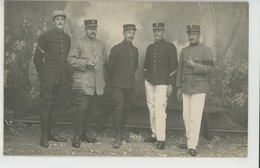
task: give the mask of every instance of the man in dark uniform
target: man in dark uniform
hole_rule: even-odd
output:
[[[191,156],[197,156],[196,147],[198,143],[201,121],[205,100],[206,94],[209,90],[209,74],[211,74],[214,69],[214,61],[212,53],[210,48],[199,42],[200,34],[200,25],[188,25],[187,28],[188,37],[190,45],[182,49],[179,61],[179,65],[177,75],[176,85],[177,89],[177,97],[179,100],[183,100],[183,118],[185,126],[186,132],[187,143],[179,145],[179,148],[188,149]]]
[[[165,30],[164,27],[164,23],[153,23],[153,33],[155,41],[154,43],[148,46],[144,63],[144,67],[145,87],[146,91],[147,103],[149,109],[150,117],[150,124],[152,132],[152,136],[144,140],[146,142],[154,142],[158,141],[157,148],[160,149],[165,149],[166,127],[166,119],[167,115],[166,113],[167,101],[168,97],[172,94],[176,75],[176,71],[178,63],[177,58],[177,51],[175,45],[170,42],[167,42],[164,38],[164,34]]]
[[[64,33],[64,28],[66,21],[66,16],[64,12],[60,10],[55,10],[53,13],[53,17],[54,29],[51,30],[45,33],[39,38],[38,45],[35,51],[34,58],[34,63],[40,79],[40,99],[42,107],[41,116],[41,140],[40,145],[44,147],[48,147],[49,145],[48,140],[53,140],[59,142],[66,142],[67,140],[54,133],[54,129],[59,112],[62,112],[64,109],[64,94],[67,88],[66,67],[66,59],[70,48],[71,40],[68,34]]]
[[[80,148],[80,140],[84,142],[93,143],[97,140],[90,136],[90,130],[89,128],[92,114],[96,104],[96,97],[103,94],[105,85],[104,76],[104,66],[107,61],[107,55],[106,50],[104,44],[100,40],[96,39],[97,31],[97,20],[94,19],[84,20],[86,35],[78,40],[75,44],[70,51],[69,55],[67,60],[69,65],[71,65],[74,69],[73,82],[72,87],[73,91],[74,89],[76,110],[75,111],[75,134],[72,146],[76,148]]]
[[[131,109],[131,107],[135,98],[135,73],[138,67],[138,49],[134,46],[133,46],[132,42],[135,36],[136,26],[133,24],[125,24],[123,26],[124,32],[123,30],[124,40],[119,44],[114,46],[111,50],[108,62],[106,67],[108,75],[112,84],[112,96],[114,107],[114,114],[115,136],[115,140],[113,144],[113,148],[119,148],[121,145],[121,140],[122,134],[121,132],[124,126],[127,119],[127,114]]]

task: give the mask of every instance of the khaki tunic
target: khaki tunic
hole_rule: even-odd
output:
[[[94,95],[95,90],[96,91],[98,95],[102,95],[104,92],[105,83],[104,78],[104,65],[107,61],[107,55],[106,50],[104,45],[101,41],[96,39],[92,40],[91,40],[86,36],[82,37],[84,38],[79,39],[71,50],[70,49],[69,55],[67,60],[68,64],[72,66],[74,69],[73,81],[72,88],[74,90],[78,90],[87,95]],[[87,67],[87,62],[91,62],[96,64],[96,66],[95,70],[93,70]]]
[[[209,90],[209,74],[211,74],[214,68],[213,54],[212,53],[209,47],[199,43],[198,45],[194,46],[189,46],[182,49],[179,61],[177,74],[176,83],[176,87],[177,87],[181,88],[182,92],[182,93],[186,94],[207,93]],[[187,66],[186,59],[187,61],[190,55],[191,59],[195,62],[195,67],[191,68]]]

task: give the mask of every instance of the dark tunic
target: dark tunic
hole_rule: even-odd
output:
[[[129,43],[124,40],[124,41],[117,45],[116,45],[112,48],[110,53],[108,62],[106,66],[107,72],[113,86],[125,89],[134,89],[135,87],[135,79],[134,75],[138,67],[138,50],[136,47]]]
[[[144,63],[144,76],[146,80],[150,83],[154,85],[174,85],[178,63],[177,56],[177,50],[174,44],[173,44],[162,39],[162,40],[156,42],[148,46]]]
[[[55,84],[64,83],[67,81],[66,76],[66,60],[69,52],[71,41],[71,40],[70,36],[62,31],[61,32],[55,29],[53,29],[45,33],[39,38],[38,45],[35,51],[34,58],[34,63],[39,76],[40,80],[44,80]]]

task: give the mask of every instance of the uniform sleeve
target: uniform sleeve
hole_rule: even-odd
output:
[[[182,62],[183,58],[183,53],[182,55],[183,51],[181,51],[180,58],[179,57],[179,62],[177,70],[176,82],[175,85],[177,88],[181,87],[181,81],[182,75],[183,63],[182,65],[183,61]]]
[[[169,58],[169,76],[168,85],[174,85],[176,77],[178,64],[177,55],[177,50],[174,44],[171,43],[169,46],[168,50]]]
[[[106,63],[106,68],[109,79],[112,79],[112,77],[114,73],[114,71],[116,67],[116,63],[118,55],[118,54],[115,47],[113,47],[110,52],[110,53],[107,64]]]
[[[151,46],[148,46],[146,53],[146,54],[143,67],[144,78],[147,79],[149,71],[149,61],[150,63],[149,58],[149,47]]]
[[[80,58],[81,53],[80,46],[78,42],[76,42],[76,43],[70,51],[67,59],[67,63],[74,68],[80,71],[86,71],[86,59]]]
[[[215,68],[214,66],[214,62],[213,55],[210,49],[210,48],[207,47],[204,52],[203,55],[204,53],[203,57],[206,59],[201,61],[203,62],[201,63],[195,63],[194,69],[193,73],[196,74],[202,74],[200,75],[207,74],[211,74]]]
[[[148,46],[146,53],[145,59],[143,67],[144,72],[147,72],[149,69],[149,47],[151,46]]]
[[[137,71],[139,62],[139,53],[137,48],[137,58],[135,64],[135,73]]]
[[[47,44],[48,42],[45,34],[44,34],[39,38],[38,43],[38,44],[35,50],[34,55],[34,61],[35,67],[37,72],[39,73],[39,71],[44,62],[44,60],[45,52],[47,48]]]

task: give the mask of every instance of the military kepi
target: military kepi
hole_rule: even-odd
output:
[[[66,18],[66,16],[64,12],[65,11],[59,10],[54,10],[52,14],[52,17],[53,19],[58,16],[62,16]]]
[[[165,24],[163,23],[154,23],[152,24],[153,28],[154,29],[164,29]]]
[[[128,30],[132,30],[136,31],[137,30],[135,25],[133,24],[127,24],[123,25],[123,27],[124,31]]]
[[[84,20],[85,27],[98,27],[97,22],[97,20],[93,19],[89,19],[91,20]]]
[[[200,32],[200,26],[198,25],[187,25],[187,33],[192,32]]]

